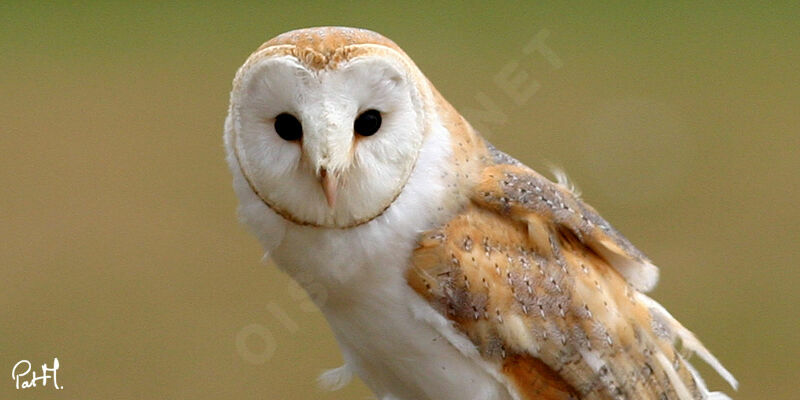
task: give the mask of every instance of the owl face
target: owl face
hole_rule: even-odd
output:
[[[410,175],[422,144],[426,127],[422,95],[414,83],[413,73],[400,54],[389,48],[379,45],[336,46],[325,51],[291,44],[268,46],[253,54],[237,75],[232,94],[226,134],[231,151],[251,189],[274,211],[294,223],[324,227],[341,228],[363,224],[384,212],[399,195]]]

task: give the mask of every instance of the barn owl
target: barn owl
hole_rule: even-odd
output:
[[[308,289],[326,294],[314,298],[339,343],[345,364],[322,375],[321,381],[334,389],[345,385],[353,375],[359,376],[380,400],[682,399],[727,399],[721,392],[710,392],[686,356],[695,352],[736,388],[736,380],[705,347],[661,306],[645,294],[657,283],[658,269],[563,182],[553,182],[492,146],[445,100],[402,49],[388,39],[369,30],[327,27],[292,31],[271,39],[251,54],[234,78],[224,139],[241,217],[279,267]]]

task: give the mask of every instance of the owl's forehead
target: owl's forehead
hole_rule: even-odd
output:
[[[278,45],[292,45],[299,48],[308,48],[323,53],[328,53],[342,47],[360,44],[376,44],[398,49],[397,45],[387,38],[375,32],[365,29],[345,27],[314,27],[312,28],[298,29],[281,34],[271,39],[262,45],[261,48]]]
[[[391,40],[375,32],[364,29],[344,27],[315,27],[290,31],[279,35],[264,43],[254,54],[271,55],[290,55],[295,57],[309,68],[318,70],[327,69],[336,69],[340,63],[367,52],[365,45],[373,45],[393,50],[405,57],[405,53]]]

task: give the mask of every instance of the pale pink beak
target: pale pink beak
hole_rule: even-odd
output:
[[[338,183],[336,177],[331,175],[327,173],[326,169],[322,168],[320,172],[320,179],[323,191],[330,209],[335,206],[337,190]]]

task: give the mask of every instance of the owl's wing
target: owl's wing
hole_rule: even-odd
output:
[[[690,332],[654,301],[641,292],[652,288],[657,279],[657,268],[593,210],[567,189],[550,181],[520,163],[488,166],[471,196],[471,203],[458,215],[440,228],[424,234],[413,256],[413,264],[408,273],[408,283],[477,348],[482,359],[495,367],[523,399],[679,399],[728,398],[722,394],[708,392],[699,376],[676,348],[676,341],[680,338],[684,349],[696,352],[733,385],[735,380]]]

